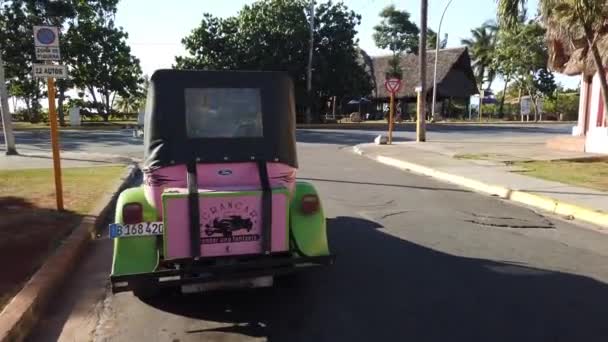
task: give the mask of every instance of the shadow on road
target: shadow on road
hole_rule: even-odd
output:
[[[149,301],[148,304],[165,311],[193,318],[228,323],[220,328],[187,331],[198,340],[213,331],[229,332],[254,337],[268,337],[269,341],[542,341],[608,341],[608,325],[604,324],[608,313],[608,285],[587,277],[527,267],[517,264],[461,257],[443,253],[406,241],[383,232],[378,223],[354,217],[340,217],[328,220],[332,251],[338,255],[337,265],[300,276],[296,286],[270,289],[172,297]]]

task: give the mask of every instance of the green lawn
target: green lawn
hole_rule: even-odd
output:
[[[464,154],[457,154],[452,157],[456,159],[471,160],[499,160],[503,158],[508,157],[508,155],[493,153],[487,153],[471,154],[466,153]]]
[[[516,162],[515,165],[525,169],[525,171],[520,171],[522,174],[572,185],[591,188],[603,191],[608,191],[608,159],[604,160],[568,161],[544,161]]]
[[[125,166],[118,166],[89,167],[77,168],[66,168],[62,170],[63,177],[64,203],[65,209],[80,214],[87,214],[95,205],[97,200],[107,191],[115,189],[110,189],[125,171]],[[3,192],[0,197],[7,196],[21,198],[30,202],[40,208],[55,208],[55,190],[52,169],[25,169],[23,170],[6,170],[0,171],[0,188]]]
[[[21,289],[23,285],[81,220],[86,215],[94,208],[104,193],[115,190],[113,187],[125,171],[125,166],[106,166],[90,168],[63,168],[64,202],[66,211],[60,212],[56,211],[54,180],[51,169],[32,169],[0,171],[0,237],[0,259],[4,263],[2,275],[0,279],[0,310]]]

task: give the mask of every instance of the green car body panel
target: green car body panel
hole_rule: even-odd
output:
[[[118,238],[114,239],[114,247],[112,271],[112,275],[119,275],[145,273],[155,271],[158,265],[159,259],[159,252],[157,246],[157,238],[154,236],[147,236],[143,237],[134,237]],[[137,187],[128,189],[122,192],[117,200],[115,218],[116,223],[123,224],[122,209],[126,204],[135,203],[141,204],[143,209],[143,217],[144,221],[158,221],[158,216],[157,212],[148,202],[145,197],[143,187]]]
[[[306,214],[302,213],[300,208],[302,201],[302,197],[306,195],[317,195],[317,191],[311,183],[305,182],[297,182],[294,196],[291,201],[290,210],[290,222],[292,242],[295,246],[295,251],[304,256],[329,256],[329,251],[326,230],[326,221],[322,205],[319,206],[319,210],[313,214]]]
[[[316,190],[312,184],[307,182],[297,182],[295,192],[289,207],[289,217],[291,244],[291,251],[301,256],[330,256],[326,231],[326,222],[322,206],[320,206],[318,211],[312,214],[303,214],[300,209],[302,197],[306,195],[317,195]],[[121,275],[145,273],[156,271],[160,257],[159,245],[155,236],[149,237],[127,237],[114,239],[114,246],[112,276]],[[122,211],[123,206],[132,203],[142,204],[144,221],[158,221],[158,211],[148,203],[145,197],[143,186],[124,190],[117,200],[115,219],[116,223],[123,224]]]

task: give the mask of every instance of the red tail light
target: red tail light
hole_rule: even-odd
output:
[[[123,222],[126,224],[130,224],[139,223],[143,221],[143,209],[140,203],[129,203],[124,206],[122,210]]]
[[[301,200],[301,209],[302,213],[308,215],[316,213],[319,210],[320,206],[320,202],[318,197],[319,196],[310,194],[311,195],[304,195]]]

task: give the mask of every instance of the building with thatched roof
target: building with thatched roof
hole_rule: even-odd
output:
[[[468,104],[469,98],[478,92],[467,47],[458,47],[456,48],[440,49],[438,54],[437,69],[437,101],[440,102],[456,100]],[[414,103],[416,99],[415,89],[419,84],[419,57],[414,54],[407,54],[401,57],[402,86],[396,97],[402,103]],[[376,102],[385,102],[389,100],[390,95],[385,88],[384,84],[392,55],[372,57],[367,60],[367,70],[373,75],[372,79],[373,85],[372,99]],[[434,63],[435,59],[435,50],[428,50],[426,59],[427,75],[426,81],[427,89],[427,102],[432,101]]]
[[[578,121],[572,132],[573,137],[569,141],[551,142],[552,145],[567,149],[597,153],[608,153],[608,130],[606,123],[606,111],[602,97],[598,72],[584,36],[572,36],[572,33],[562,32],[550,26],[547,33],[549,45],[549,67],[553,70],[570,76],[581,75],[580,99]],[[604,33],[598,40],[597,45],[603,60],[604,69],[608,66],[608,34]]]

